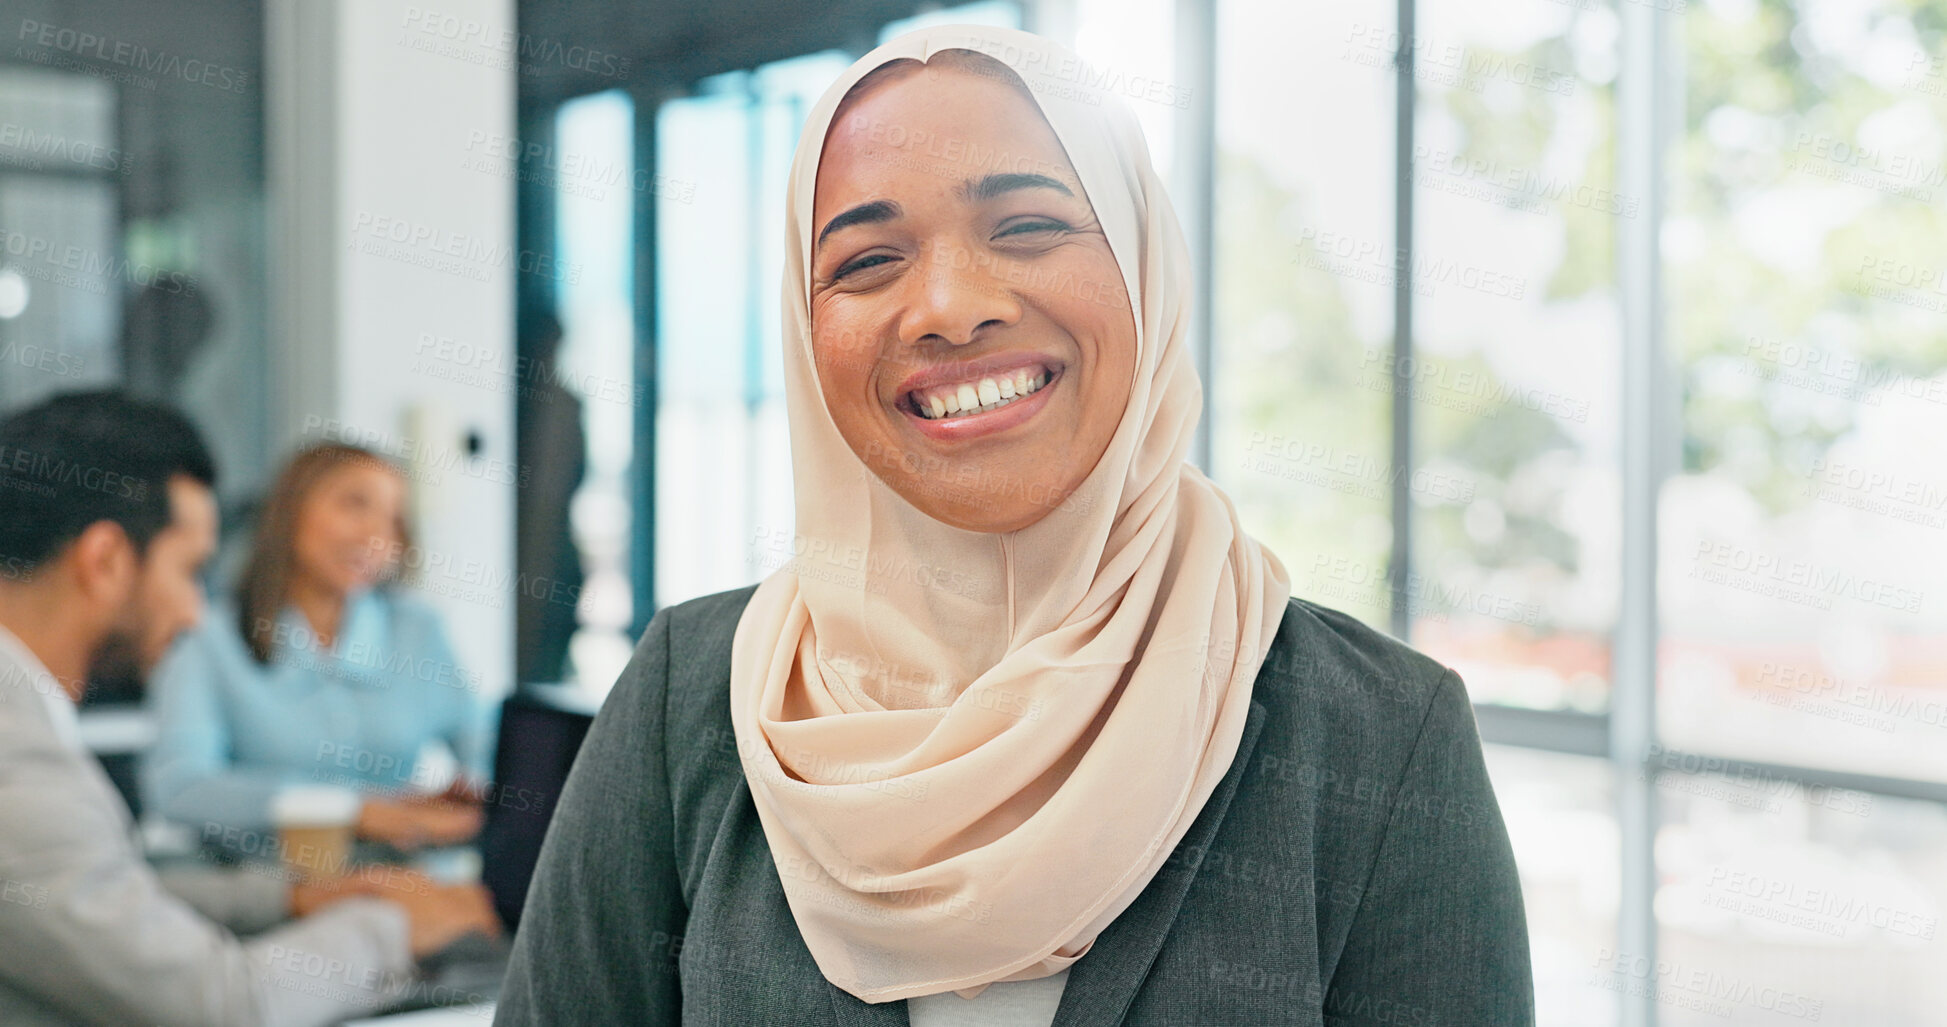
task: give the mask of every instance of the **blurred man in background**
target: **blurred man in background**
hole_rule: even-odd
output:
[[[516,594],[517,672],[522,683],[548,683],[566,680],[570,666],[570,643],[577,627],[577,601],[584,583],[582,561],[567,512],[587,470],[582,399],[561,383],[560,348],[564,335],[562,325],[552,315],[539,315],[526,333],[532,340],[531,359],[522,362],[515,405],[522,481],[516,497],[518,571],[524,585]]]
[[[0,421],[0,822],[0,1024],[319,1025],[375,1009],[411,983],[414,957],[438,950],[469,931],[499,932],[486,895],[478,886],[442,887],[414,874],[290,885],[278,874],[215,870],[163,880],[147,865],[133,835],[129,811],[98,764],[80,744],[76,707],[91,677],[144,675],[203,610],[199,571],[217,544],[213,461],[191,424],[173,411],[110,391],[59,396]]]

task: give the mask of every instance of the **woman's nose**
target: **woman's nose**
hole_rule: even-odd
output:
[[[959,243],[934,243],[925,248],[909,281],[908,301],[901,327],[901,341],[914,346],[933,336],[957,347],[972,341],[978,330],[990,324],[1007,325],[1020,320],[1020,303],[1002,278],[999,258]]]

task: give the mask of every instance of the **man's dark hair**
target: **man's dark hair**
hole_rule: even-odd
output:
[[[113,390],[60,394],[0,420],[0,580],[24,578],[61,552],[95,522],[106,520],[119,524],[141,554],[172,518],[167,482],[181,474],[214,489],[216,467],[197,429],[178,411]]]

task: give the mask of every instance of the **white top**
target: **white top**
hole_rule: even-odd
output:
[[[1048,1027],[1052,1022],[1070,970],[1064,969],[1053,975],[1033,980],[993,983],[971,1000],[951,992],[908,998],[907,1003],[911,1027]]]
[[[496,1006],[493,1002],[446,1007],[347,1021],[340,1027],[477,1027],[491,1020]]]

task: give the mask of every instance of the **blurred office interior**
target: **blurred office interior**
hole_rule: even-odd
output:
[[[64,390],[115,383],[181,405],[207,433],[220,461],[225,546],[209,587],[227,587],[269,477],[298,445],[337,438],[373,446],[407,467],[418,534],[410,570],[487,691],[594,708],[658,607],[756,581],[794,559],[778,304],[784,182],[806,109],[851,60],[922,19],[1024,27],[1075,46],[1091,84],[1120,92],[1142,121],[1200,267],[1195,340],[1206,393],[1197,459],[1291,571],[1297,595],[1357,615],[1452,665],[1468,684],[1524,879],[1541,1023],[1561,1026],[1821,1023],[1947,1025],[1940,917],[1947,902],[1947,23],[1947,0],[992,0],[955,7],[890,0],[611,3],[607,0],[13,0],[0,47],[0,411]],[[90,741],[121,782],[153,733],[135,686],[101,682],[83,712]]]

